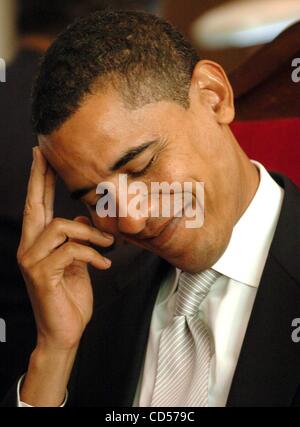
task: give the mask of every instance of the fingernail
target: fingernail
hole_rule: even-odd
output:
[[[110,240],[114,240],[114,236],[108,233],[104,232],[102,232],[103,237],[104,237]]]
[[[112,263],[110,259],[104,257],[105,264],[109,267],[110,267]]]

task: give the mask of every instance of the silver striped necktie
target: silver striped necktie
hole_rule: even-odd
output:
[[[209,331],[199,317],[199,306],[220,274],[211,268],[201,273],[193,274],[184,272],[180,273],[174,317],[171,322],[162,332],[160,339],[158,366],[151,406],[208,406],[208,381],[210,360],[212,356]]]

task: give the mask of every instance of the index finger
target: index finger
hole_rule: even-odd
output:
[[[43,156],[38,147],[33,147],[33,161],[31,169],[31,172],[28,184],[27,194],[24,211],[22,233],[20,245],[21,251],[25,251],[30,248],[36,239],[45,228],[45,224],[46,214],[44,202],[47,172],[48,169],[46,160]]]

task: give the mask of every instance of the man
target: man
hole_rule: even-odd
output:
[[[36,73],[39,60],[58,34],[62,31],[76,18],[96,10],[101,10],[108,6],[113,7],[138,7],[135,1],[118,1],[108,2],[104,0],[68,0],[64,1],[56,0],[19,0],[18,5],[17,25],[19,37],[19,48],[16,57],[7,70],[7,82],[0,84],[0,118],[1,140],[0,175],[0,188],[2,200],[0,208],[0,318],[6,319],[8,339],[1,349],[0,356],[0,401],[3,397],[15,374],[23,372],[27,364],[26,356],[20,359],[17,348],[22,348],[22,355],[29,355],[35,342],[34,320],[24,284],[16,259],[16,254],[20,238],[27,183],[25,177],[29,176],[32,154],[32,148],[37,142],[30,123],[30,95],[33,79]],[[56,187],[55,211],[57,215],[67,218],[71,218],[84,212],[84,208],[80,203],[70,199],[65,188],[59,180]],[[143,1],[138,6],[146,8],[155,2]],[[93,280],[97,281],[98,271],[92,271]],[[124,262],[125,253],[121,254]],[[18,333],[22,328],[23,334]]]
[[[292,338],[292,321],[299,316],[300,297],[298,256],[300,192],[290,181],[278,175],[270,176],[262,166],[249,160],[230,131],[229,126],[234,117],[233,94],[225,74],[220,66],[212,62],[199,59],[195,51],[171,25],[151,15],[135,12],[96,13],[80,20],[61,35],[49,50],[41,67],[34,91],[33,122],[39,141],[39,148],[35,148],[18,257],[35,315],[37,330],[37,343],[31,355],[26,374],[9,391],[3,405],[58,406],[179,406],[300,406],[299,371],[299,346]],[[197,228],[186,228],[186,216],[152,217],[152,198],[145,215],[119,214],[125,203],[121,192],[117,194],[118,216],[99,216],[99,184],[109,183],[113,189],[120,186],[119,175],[126,175],[128,183],[143,182],[149,191],[153,182],[204,183],[205,193],[204,225]],[[78,217],[73,221],[53,217],[54,170],[62,177],[73,197],[80,199],[88,206],[94,227],[86,217]],[[114,269],[114,264],[88,244],[107,247],[120,238],[145,249],[133,263],[123,268]],[[86,264],[91,264],[103,272],[102,281],[92,290]],[[200,201],[193,185],[191,192],[195,206]]]

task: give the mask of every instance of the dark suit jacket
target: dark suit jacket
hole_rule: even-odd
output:
[[[285,196],[279,221],[263,273],[248,326],[227,402],[227,406],[300,406],[300,343],[292,342],[292,320],[300,316],[300,190],[287,179],[278,175],[272,175],[285,190]],[[170,267],[167,263],[149,253],[137,252],[133,265],[122,265],[117,271],[113,268],[103,273],[103,282],[95,287],[95,307],[93,317],[84,334],[71,377],[69,385],[69,406],[131,406],[133,401],[145,353],[152,312],[159,287],[164,276]],[[16,384],[8,393],[2,404],[4,406],[14,406],[16,402]]]

